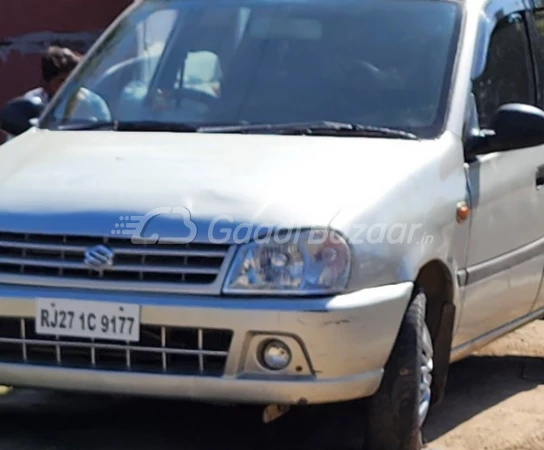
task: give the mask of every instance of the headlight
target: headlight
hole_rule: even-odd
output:
[[[350,249],[344,238],[337,233],[329,230],[315,230],[292,233],[288,232],[251,242],[240,247],[236,255],[225,282],[224,293],[228,294],[315,295],[339,293],[345,289],[349,277],[351,261]]]

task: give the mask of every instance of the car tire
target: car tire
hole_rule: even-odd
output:
[[[423,447],[421,428],[430,406],[431,396],[430,388],[432,380],[433,347],[431,337],[425,321],[426,297],[422,290],[417,289],[414,294],[402,321],[396,341],[384,370],[384,374],[380,387],[374,396],[368,401],[365,450],[419,450]]]

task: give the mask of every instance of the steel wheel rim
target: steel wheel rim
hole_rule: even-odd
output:
[[[422,349],[420,357],[420,365],[421,373],[420,386],[419,419],[419,423],[420,427],[423,426],[428,414],[430,408],[431,398],[432,371],[434,366],[433,363],[433,358],[434,354],[431,336],[429,330],[425,324],[422,331]]]

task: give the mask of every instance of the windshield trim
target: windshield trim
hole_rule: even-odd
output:
[[[458,0],[438,0],[443,3],[450,3],[456,5],[456,18],[449,50],[448,60],[445,73],[450,75],[444,77],[444,81],[442,91],[442,97],[439,103],[435,122],[426,129],[434,129],[435,133],[418,133],[419,138],[428,140],[437,139],[446,132],[449,120],[449,116],[453,108],[451,102],[458,73],[460,54],[460,50],[462,47],[464,32],[466,21],[466,3]]]
[[[458,77],[462,50],[465,40],[467,17],[467,6],[465,2],[461,2],[458,0],[443,0],[459,4],[458,5],[457,32],[457,42],[454,48],[453,44],[449,52],[455,52],[450,70],[449,85],[447,89],[447,93],[443,118],[443,122],[437,137],[443,135],[448,129],[450,121],[450,116],[455,109],[452,103],[454,96],[454,92]]]

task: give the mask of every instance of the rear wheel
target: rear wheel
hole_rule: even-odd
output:
[[[425,321],[426,296],[422,291],[416,291],[404,316],[397,339],[385,368],[381,385],[378,391],[369,401],[367,417],[366,450],[420,450],[422,446],[421,428],[427,416],[431,402],[431,390],[433,363],[433,346],[431,336]]]

